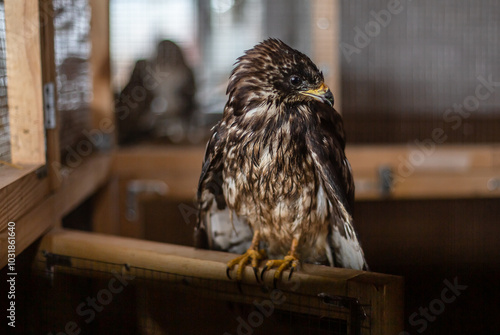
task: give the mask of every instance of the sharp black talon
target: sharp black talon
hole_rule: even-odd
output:
[[[274,277],[273,281],[273,285],[274,289],[277,289],[277,284],[278,278]]]
[[[288,281],[290,281],[292,275],[295,269],[293,266],[290,270],[289,276],[288,277]]]
[[[266,265],[263,269],[261,273],[261,274],[260,278],[261,276],[261,281],[263,281],[263,279],[265,271],[269,270],[268,269],[268,266]]]
[[[226,273],[227,276],[231,281],[232,279],[230,275],[230,273],[231,269],[228,267],[227,266]]]
[[[257,283],[260,283],[259,277],[258,275],[258,271],[257,267],[253,267],[254,274],[256,279]]]

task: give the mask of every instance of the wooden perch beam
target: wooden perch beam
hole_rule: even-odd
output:
[[[105,262],[116,264],[127,264],[131,269],[138,268],[172,274],[164,277],[164,280],[173,280],[182,276],[220,282],[227,287],[223,298],[233,301],[251,303],[256,296],[269,296],[269,293],[264,293],[260,284],[256,282],[252,269],[247,266],[243,277],[244,294],[238,292],[236,283],[226,278],[226,263],[237,255],[229,253],[196,249],[189,247],[98,234],[64,230],[57,228],[48,233],[43,239],[39,249],[40,258],[43,251],[71,257],[72,266],[88,273],[96,269],[97,264],[88,261]],[[375,273],[313,265],[304,265],[300,271],[293,274],[292,284],[287,285],[283,279],[283,291],[291,302],[297,295],[307,295],[317,301],[316,309],[328,310],[324,303],[318,301],[318,294],[323,292],[333,295],[356,298],[364,305],[371,305],[370,316],[371,334],[398,334],[403,328],[403,281],[401,277]],[[272,270],[265,277],[265,285],[272,287]],[[306,312],[312,306],[304,306],[304,311],[295,305],[296,312]],[[147,273],[140,270],[137,275]],[[153,279],[158,280],[158,274],[155,275]]]

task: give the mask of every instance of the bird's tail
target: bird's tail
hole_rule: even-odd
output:
[[[365,259],[364,253],[360,244],[353,226],[349,221],[345,221],[338,225],[334,225],[330,236],[334,261],[334,266],[359,270],[369,271],[368,265]]]

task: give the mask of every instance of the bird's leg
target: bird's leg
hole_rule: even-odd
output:
[[[282,260],[269,260],[266,264],[262,271],[261,276],[262,280],[265,272],[265,271],[271,268],[278,267],[274,274],[274,279],[273,281],[275,289],[277,285],[277,281],[281,278],[283,271],[289,268],[290,272],[288,279],[290,280],[292,274],[295,270],[299,264],[299,260],[297,256],[296,251],[298,244],[298,239],[294,238],[289,252]]]
[[[265,256],[265,250],[259,250],[260,234],[258,230],[255,230],[253,237],[252,242],[248,250],[242,255],[228,262],[227,267],[226,273],[229,279],[231,279],[230,272],[234,266],[238,265],[238,268],[236,272],[236,279],[239,283],[242,280],[244,267],[250,262],[255,274],[257,281],[259,281],[257,271],[259,261]]]

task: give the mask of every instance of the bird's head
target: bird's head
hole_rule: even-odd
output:
[[[292,105],[296,104],[309,103],[316,100],[333,107],[334,100],[331,92],[324,82],[323,74],[311,60],[304,54],[290,47],[278,39],[268,39],[249,50],[239,58],[231,75],[227,90],[229,97],[227,108],[235,115],[243,115],[258,107],[283,104]]]

